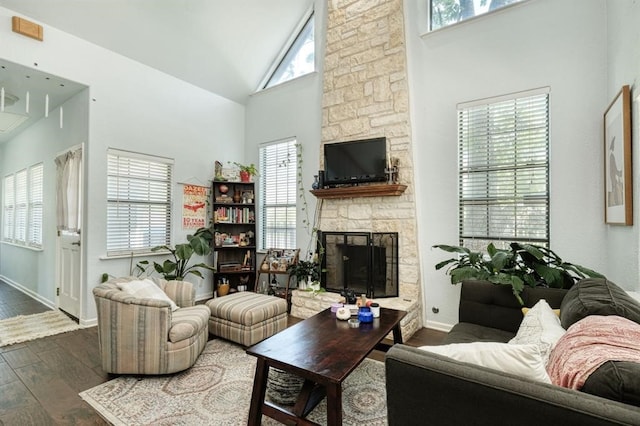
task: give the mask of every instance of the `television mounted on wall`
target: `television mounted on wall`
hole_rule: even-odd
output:
[[[387,149],[386,136],[368,139],[324,144],[324,185],[329,187],[343,185],[387,181],[385,170],[387,165]]]

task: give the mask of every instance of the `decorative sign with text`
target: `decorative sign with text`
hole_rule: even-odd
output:
[[[206,207],[207,187],[202,186],[185,184],[183,187],[183,210],[182,217],[183,229],[196,229],[205,227],[206,219]]]

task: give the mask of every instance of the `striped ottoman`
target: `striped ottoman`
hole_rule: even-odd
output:
[[[235,293],[209,300],[205,303],[212,313],[209,319],[209,332],[214,335],[247,346],[253,345],[273,335],[286,328],[287,324],[287,302],[282,298],[245,291]]]

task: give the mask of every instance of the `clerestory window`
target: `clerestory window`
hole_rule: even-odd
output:
[[[279,62],[263,86],[263,89],[269,88],[315,71],[315,37],[314,14],[311,12],[304,25],[288,48],[283,56],[279,57]]]
[[[512,4],[521,2],[525,0],[428,0],[429,20],[429,30],[432,31],[451,25],[503,8]]]

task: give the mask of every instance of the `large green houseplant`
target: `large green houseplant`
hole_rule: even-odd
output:
[[[523,303],[520,294],[526,285],[531,287],[540,286],[556,288],[570,288],[577,280],[588,277],[604,277],[600,273],[579,265],[563,261],[554,251],[546,247],[530,244],[512,242],[509,249],[498,249],[491,242],[487,247],[486,253],[472,251],[464,246],[436,245],[432,246],[447,252],[456,254],[456,257],[445,260],[435,265],[436,271],[446,267],[446,271],[451,277],[451,283],[455,284],[469,279],[486,280],[495,284],[511,285],[514,294],[521,304]]]
[[[155,271],[162,275],[165,280],[183,280],[187,274],[191,274],[204,278],[199,268],[215,271],[214,267],[205,263],[189,264],[193,255],[206,256],[211,253],[211,242],[213,235],[209,228],[200,228],[192,235],[187,235],[187,243],[177,244],[173,247],[167,245],[163,245],[152,248],[152,251],[167,251],[172,255],[172,259],[165,260],[162,264],[153,261]]]

